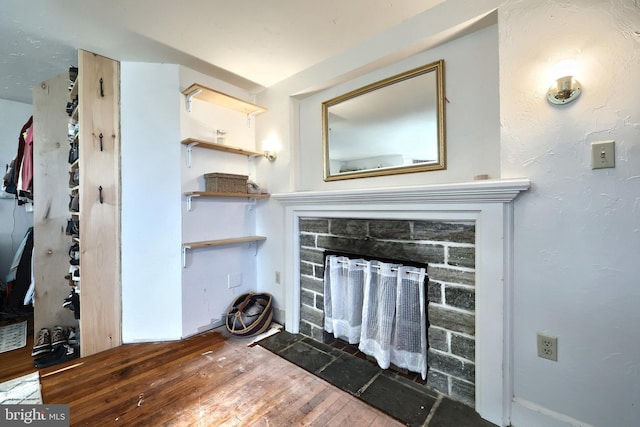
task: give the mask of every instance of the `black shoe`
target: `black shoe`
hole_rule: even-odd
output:
[[[79,350],[78,348],[65,343],[55,348],[53,352],[34,361],[34,366],[38,368],[43,368],[51,366],[74,359],[79,357]]]
[[[38,339],[35,343],[31,355],[36,356],[44,353],[48,353],[52,351],[51,341],[50,331],[46,328],[42,328],[39,333]]]
[[[63,327],[59,326],[57,326],[53,328],[51,343],[52,348],[56,348],[61,344],[65,343],[67,340],[65,332]]]

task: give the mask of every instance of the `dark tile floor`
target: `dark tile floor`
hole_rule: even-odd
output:
[[[263,347],[316,375],[388,414],[409,426],[448,427],[495,427],[495,425],[480,418],[473,408],[444,396],[425,387],[403,373],[380,369],[375,363],[348,353],[331,345],[324,344],[298,334],[293,334],[282,331],[258,342]]]

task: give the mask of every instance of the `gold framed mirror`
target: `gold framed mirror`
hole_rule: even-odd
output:
[[[444,61],[440,60],[368,85],[331,99],[322,103],[324,180],[329,181],[446,169],[444,90]]]

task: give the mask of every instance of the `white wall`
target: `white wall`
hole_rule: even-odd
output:
[[[469,180],[477,171],[467,173],[468,163],[459,160],[462,154],[449,152],[449,170],[439,175],[430,173],[332,183],[322,183],[319,110],[304,104],[311,99],[320,100],[332,81],[342,84],[372,71],[368,67],[397,53],[394,63],[409,64],[408,46],[414,46],[421,34],[425,39],[498,7],[498,48],[489,52],[469,50],[484,37],[491,38],[491,29],[453,43],[469,43],[460,50],[474,56],[479,63],[499,72],[499,92],[485,93],[482,84],[468,86],[458,93],[453,80],[448,80],[447,130],[472,123],[484,112],[482,103],[476,104],[476,109],[456,116],[453,112],[461,104],[485,101],[491,110],[498,103],[499,116],[486,119],[496,121],[480,125],[486,139],[499,126],[499,151],[489,155],[489,165],[498,165],[500,178],[529,177],[533,188],[515,200],[515,220],[513,320],[514,325],[513,382],[512,422],[515,427],[542,426],[588,426],[635,425],[640,417],[640,341],[637,329],[640,322],[639,256],[640,252],[638,199],[640,192],[640,124],[640,79],[640,41],[634,32],[640,31],[640,12],[634,0],[529,0],[479,1],[449,0],[433,10],[434,16],[419,15],[398,27],[260,93],[258,101],[270,109],[258,122],[258,140],[275,136],[283,146],[276,163],[260,165],[256,174],[267,183],[271,192],[395,186],[440,179],[444,181]],[[273,200],[258,214],[258,224],[269,236],[259,260],[260,282],[265,290],[273,293],[278,307],[284,307],[286,284],[274,284],[274,271],[287,271],[280,230],[284,227],[282,208]],[[569,56],[577,59],[584,92],[576,103],[561,107],[550,106],[545,98],[553,65]],[[616,140],[616,169],[590,170],[589,145],[592,141]],[[556,363],[536,357],[536,332],[558,335],[559,359]],[[477,143],[472,134],[463,132],[449,143]],[[474,80],[477,67],[467,67],[458,74]]]
[[[183,336],[189,336],[221,325],[227,308],[243,293],[256,290],[256,254],[261,253],[261,249],[256,250],[257,243],[189,249],[186,256],[186,267],[182,269]],[[256,235],[256,209],[248,198],[197,198],[193,200],[191,212],[187,210],[186,197],[182,196],[182,242],[193,242]],[[244,114],[193,98],[190,112],[186,112],[184,96],[180,98],[180,139],[196,138],[214,142],[216,129],[227,130],[226,145],[255,151],[255,119],[248,120]],[[186,167],[187,147],[180,144],[181,148],[181,177],[182,193],[189,191],[205,191],[204,174],[215,172],[246,175],[255,180],[255,164],[267,160],[258,158],[193,147],[190,167]],[[241,99],[252,100],[248,94],[238,88],[185,67],[180,67],[180,89],[184,90],[192,84],[197,83]],[[240,286],[228,288],[229,275],[234,283]]]
[[[149,341],[180,339],[182,335],[181,272],[180,256],[181,238],[180,187],[179,66],[173,65],[121,62],[121,142],[122,218],[122,333],[124,342]]]
[[[469,35],[449,42],[344,83],[319,92],[300,101],[299,106],[300,121],[299,138],[299,190],[324,190],[402,185],[408,185],[471,181],[475,175],[486,174],[493,178],[499,177],[499,113],[497,93],[498,89],[498,33],[497,24]],[[323,182],[321,103],[350,91],[414,68],[431,63],[444,58],[445,94],[445,116],[447,163],[447,170],[332,182]]]
[[[4,282],[15,252],[29,227],[33,226],[33,212],[26,212],[25,205],[18,206],[15,198],[10,194],[11,198],[0,197],[0,280]],[[32,105],[0,99],[0,161],[2,165],[2,177],[5,173],[5,168],[16,156],[18,148],[18,138],[21,129],[32,114]]]
[[[514,375],[514,426],[558,425],[637,426],[640,416],[640,309],[640,263],[640,97],[640,38],[633,32],[640,30],[640,6],[632,0],[539,1],[508,1],[499,9],[500,59],[501,158],[503,177],[527,176],[532,180],[533,188],[515,201]],[[550,72],[558,61],[572,58],[576,63],[576,78],[583,84],[583,94],[574,104],[554,107],[544,99],[551,80]],[[590,169],[590,142],[616,140],[616,169]],[[558,363],[536,358],[536,332],[544,332],[558,337]]]

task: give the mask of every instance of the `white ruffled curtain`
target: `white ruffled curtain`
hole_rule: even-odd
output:
[[[362,316],[362,305],[364,290],[366,261],[362,259],[352,259],[342,256],[328,256],[326,260],[324,283],[325,330],[337,337],[345,340],[352,344],[358,343],[360,339]]]
[[[386,369],[392,364],[419,373],[426,379],[427,365],[427,321],[426,308],[425,269],[374,261],[354,260],[341,256],[328,256],[325,267],[325,330],[338,338],[346,339],[351,344],[359,343],[360,351],[375,358],[381,368]]]

